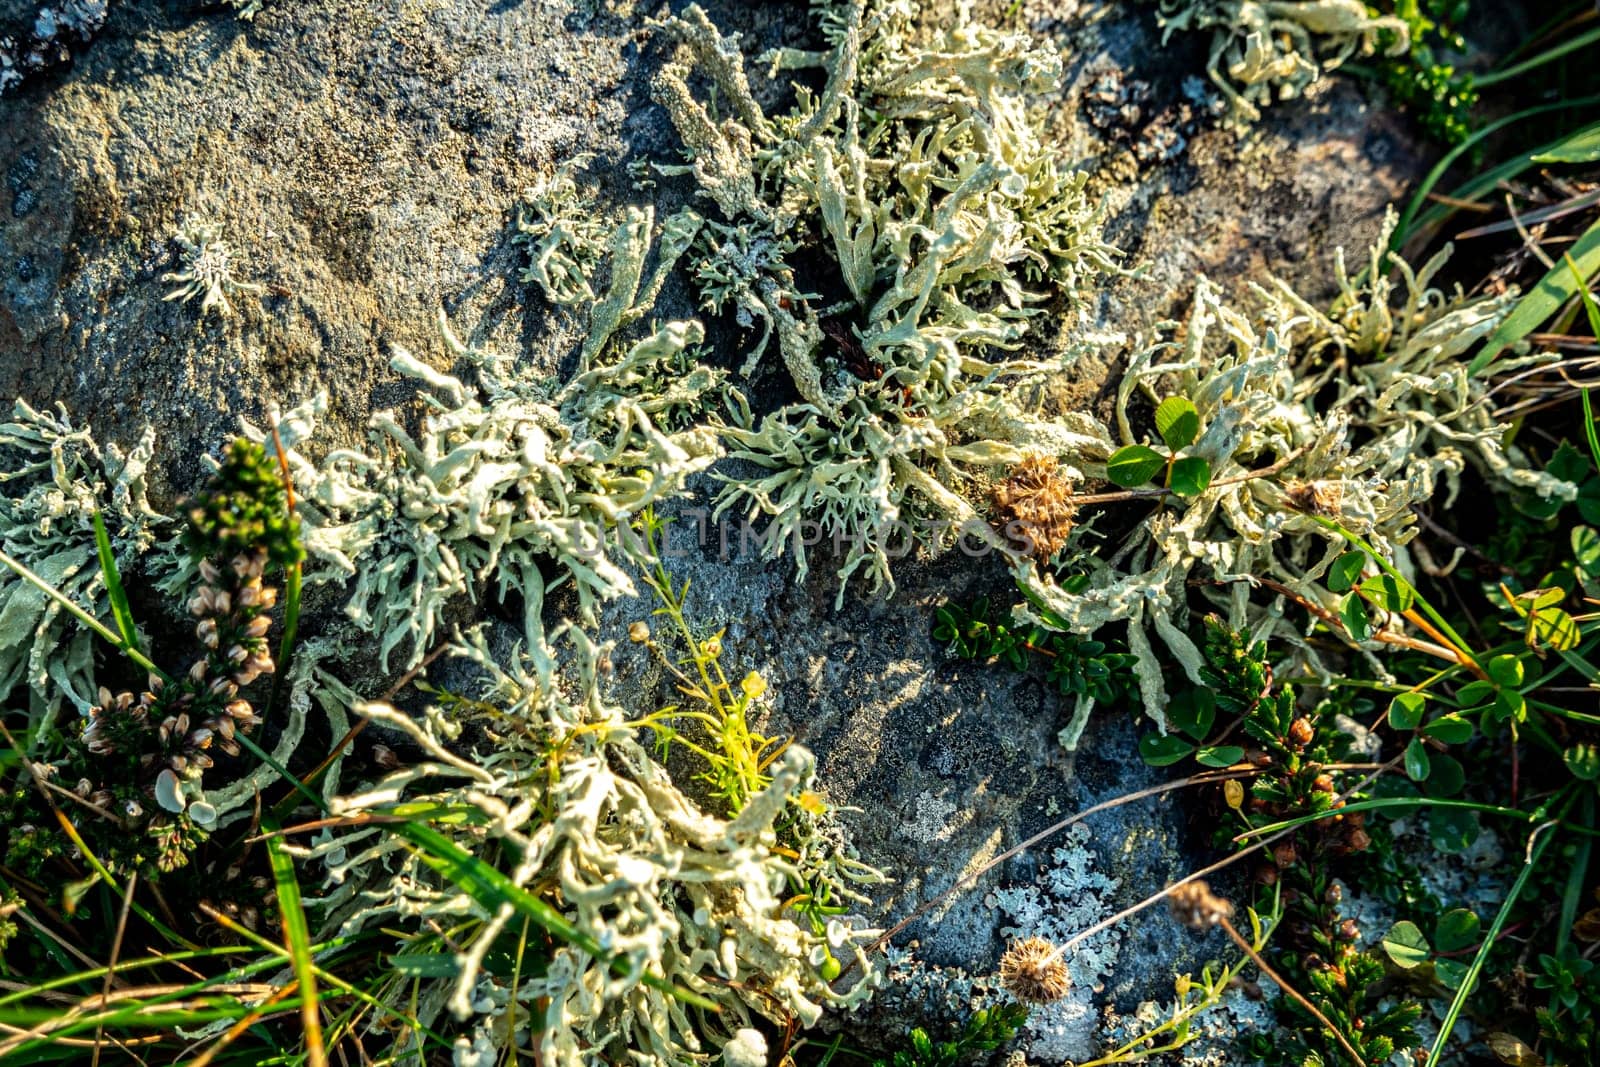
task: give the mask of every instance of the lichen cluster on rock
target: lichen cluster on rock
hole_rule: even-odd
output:
[[[927,703],[907,724],[927,735],[985,698],[980,686],[939,688],[930,647],[890,664],[849,582],[893,593],[897,566],[926,595],[935,558],[962,534],[1005,562],[1034,603],[1022,616],[1082,633],[1126,623],[1144,710],[1164,727],[1163,660],[1199,675],[1184,605],[1198,582],[1238,628],[1285,639],[1319,662],[1282,613],[1252,598],[1251,576],[1272,578],[1311,599],[1341,542],[1314,520],[1333,517],[1405,561],[1414,505],[1456,488],[1468,463],[1489,480],[1548,497],[1574,492],[1508,449],[1461,357],[1505,316],[1510,297],[1469,299],[1432,288],[1441,260],[1416,270],[1376,252],[1359,283],[1338,263],[1331,305],[1267,280],[1249,308],[1202,279],[1173,341],[1141,340],[1099,413],[1051,401],[1075,360],[1115,361],[1122,342],[1099,331],[1104,293],[1131,280],[1087,171],[1067,163],[1040,102],[1062,92],[1063,58],[1049,41],[986,24],[964,3],[945,18],[910,0],[813,0],[820,50],[779,44],[751,62],[698,4],[651,25],[669,58],[649,81],[677,150],[634,168],[633,201],[660,182],[660,202],[614,206],[619,182],[589,181],[590,160],[567,151],[514,203],[495,263],[565,313],[568,374],[451,331],[459,313],[384,336],[380,410],[355,442],[326,391],[302,388],[298,406],[244,437],[283,446],[310,557],[307,583],[344,611],[298,652],[273,756],[287,764],[318,712],[338,737],[353,709],[422,756],[369,782],[336,765],[320,786],[344,824],[293,852],[326,878],[316,900],[342,932],[443,920],[475,924],[450,977],[426,981],[415,1015],[428,1026],[448,1010],[467,1027],[456,1061],[486,1064],[524,1042],[562,1065],[625,1049],[652,1066],[749,1059],[758,1018],[814,1024],[824,1007],[861,1005],[882,971],[863,949],[876,908],[859,886],[872,875],[839,843],[848,815],[802,796],[884,782],[835,758],[819,777],[809,749],[792,744],[742,811],[718,811],[680,786],[639,741],[640,713],[620,692],[647,673],[595,633],[639,618],[637,571],[654,560],[632,531],[641,514],[711,487],[713,514],[761,522],[760,558],[722,569],[711,609],[744,619],[749,654],[785,663],[788,723],[839,713],[843,692],[870,718]],[[77,603],[105,614],[89,517],[104,512],[120,565],[170,589],[192,580],[145,492],[154,436],[123,453],[24,403],[0,433],[9,493],[0,503],[0,545]],[[1357,4],[1164,3],[1166,27],[1217,30],[1211,74],[1240,112],[1303,91],[1318,74],[1396,30]],[[542,974],[516,985],[484,964],[515,912],[483,907],[366,817],[404,803],[473,813],[454,841],[523,891],[555,885],[562,915],[604,952],[559,946]],[[1164,499],[1111,549],[1071,496],[1105,480],[1112,453],[1137,439],[1142,401],[1177,392],[1194,400],[1211,483],[1188,499]],[[36,590],[0,570],[0,692],[24,683],[105,716],[135,705],[95,691],[92,648]],[[1046,859],[1048,893],[999,888],[968,907],[981,935],[1058,936],[1111,912],[1124,878],[1098,872],[1083,833]],[[182,231],[178,262],[142,268],[152,291],[240,314],[197,318],[230,351],[270,321],[282,284],[236,279],[218,227]],[[934,895],[991,835],[963,804],[920,791],[889,803],[930,813],[920,847],[948,854],[900,876],[894,910]],[[443,642],[474,690],[406,711],[367,698],[390,668],[416,668]],[[1005,696],[996,743],[943,748],[928,759],[943,788],[1039,727]],[[1083,1050],[1095,1024],[1087,982],[1032,1035],[1042,1049]],[[806,675],[868,643],[878,657],[867,685],[814,695]],[[797,915],[787,894],[820,878],[838,888],[852,915],[818,926]],[[995,803],[1008,832],[1037,816],[1024,802],[1061,786],[1034,752],[1027,783]],[[204,795],[207,824],[241,821],[268,768]],[[51,328],[31,277],[8,294],[6,326],[44,337]],[[218,608],[214,591],[202,606],[201,641],[225,623],[259,642],[255,620]],[[842,549],[833,579],[804,585],[818,533]],[[1104,981],[1121,941],[1092,942],[1079,966]],[[227,735],[243,717],[209,717],[167,732]],[[702,1012],[642,979],[680,984],[721,1011]],[[853,633],[803,598],[820,588],[852,624]],[[421,418],[397,406],[396,378],[427,405]],[[842,954],[860,973],[835,989],[827,966]],[[490,603],[519,612],[520,627],[483,621]],[[1082,736],[1095,701],[1083,699],[1065,733]],[[900,787],[923,772],[886,755]],[[370,651],[378,666],[347,678],[344,665]],[[1066,564],[1088,577],[1069,591],[1054,576]],[[744,350],[732,361],[706,344],[708,336]]]

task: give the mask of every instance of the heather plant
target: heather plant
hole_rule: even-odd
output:
[[[8,824],[24,828],[8,842],[7,864],[37,880],[49,865],[80,857],[85,846],[52,826],[50,812],[66,799],[90,813],[82,832],[90,850],[112,875],[140,873],[153,879],[182,866],[218,820],[218,808],[207,800],[201,780],[219,759],[240,756],[242,739],[261,723],[252,695],[277,669],[267,638],[279,590],[266,581],[268,564],[280,569],[296,566],[301,556],[297,522],[289,507],[281,474],[260,445],[236,437],[207,485],[189,502],[182,540],[195,576],[188,612],[196,620],[192,637],[199,651],[186,669],[169,673],[143,652],[104,527],[96,515],[102,576],[120,632],[120,650],[148,673],[144,690],[115,692],[101,684],[94,705],[64,724],[48,723],[6,796]],[[59,604],[66,596],[29,572],[26,579]]]

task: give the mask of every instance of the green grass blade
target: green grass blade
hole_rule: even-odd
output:
[[[518,886],[504,873],[462,849],[433,828],[416,822],[387,824],[387,829],[414,845],[425,862],[491,912],[506,904],[548,932],[598,959],[607,960],[613,971],[627,972],[626,962],[605,952],[597,941],[574,925],[549,904]],[[687,1003],[712,1011],[720,1010],[714,1002],[652,974],[642,973],[639,977],[641,983]]]
[[[302,565],[296,562],[287,569],[285,581],[284,628],[276,662],[276,668],[265,714],[269,715],[278,704],[288,673],[297,634],[301,603],[302,585]]]
[[[1473,77],[1473,85],[1479,88],[1499,83],[1511,79],[1577,50],[1600,41],[1600,26],[1575,36],[1527,60],[1508,68]]]
[[[157,666],[135,647],[131,646],[118,635],[36,574],[30,569],[4,551],[0,551],[0,563],[63,607],[71,615],[126,655],[138,666],[168,682],[172,681],[171,676]]]
[[[1563,894],[1559,920],[1556,929],[1555,953],[1559,956],[1569,940],[1572,929],[1576,921],[1587,878],[1593,843],[1592,838],[1584,837],[1578,845]],[[1581,801],[1582,824],[1593,827],[1595,816],[1595,792],[1589,791],[1584,794]]]
[[[328,809],[323,799],[310,789],[280,763],[269,753],[240,731],[234,736],[237,741],[303,795],[320,811],[326,814]]]
[[[1468,368],[1469,375],[1478,375],[1507,348],[1521,340],[1555,315],[1560,308],[1585,288],[1584,279],[1600,271],[1600,220],[1588,228],[1568,253],[1568,264],[1553,267],[1534,288],[1524,295],[1510,314],[1493,333]]]
[[[1564,258],[1577,285],[1578,294],[1586,313],[1593,337],[1600,342],[1600,309],[1570,253]],[[1589,389],[1583,388],[1580,392],[1585,421],[1585,433],[1596,468],[1600,470],[1600,435],[1597,431]]]
[[[1428,197],[1452,165],[1495,133],[1509,126],[1552,111],[1589,106],[1600,103],[1600,95],[1530,108],[1488,124],[1442,157],[1423,179],[1402,213],[1391,243],[1391,250],[1396,252],[1422,230],[1440,224],[1459,209],[1448,204],[1439,204],[1423,213]],[[1478,174],[1452,191],[1451,198],[1457,200],[1473,200],[1534,165],[1534,158],[1559,147],[1567,138],[1563,136]]]
[[[1554,835],[1546,833],[1537,843],[1533,843],[1521,872],[1509,891],[1489,929],[1484,933],[1482,942],[1454,996],[1427,1058],[1425,1067],[1437,1067],[1443,1050],[1488,958],[1516,902]]]
[[[1600,123],[1595,123],[1580,130],[1563,140],[1557,145],[1532,156],[1532,163],[1584,163],[1600,161]]]
[[[108,533],[101,513],[96,509],[92,517],[100,568],[117,627],[127,647],[135,651],[139,650],[138,636],[129,602],[123,587]]]
[[[301,994],[301,1014],[308,1061],[312,1067],[326,1067],[327,1059],[322,1034],[314,964],[310,947],[311,939],[292,859],[284,849],[281,839],[271,838],[267,842],[267,850],[273,874],[285,939]]]

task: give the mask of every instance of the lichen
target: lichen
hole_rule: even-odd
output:
[[[147,427],[129,451],[96,443],[88,427],[75,427],[65,409],[39,411],[18,399],[10,421],[0,425],[0,548],[73,602],[100,617],[109,617],[109,605],[98,560],[92,520],[97,511],[105,520],[118,568],[132,569],[156,541],[164,521],[147,502],[146,471],[154,450],[155,434]],[[0,697],[26,684],[36,718],[65,698],[85,713],[96,700],[92,637],[64,614],[60,605],[8,568],[0,568]]]
[[[620,560],[645,558],[626,528],[629,519],[655,500],[679,494],[689,476],[708,467],[721,453],[714,433],[698,425],[673,429],[723,398],[723,375],[689,360],[686,352],[704,336],[699,322],[669,322],[626,348],[613,362],[589,368],[558,388],[506,359],[462,345],[442,323],[449,350],[477,368],[477,385],[437,371],[397,348],[390,366],[422,384],[433,408],[414,437],[392,412],[373,417],[369,451],[335,450],[318,466],[296,453],[290,458],[305,506],[308,550],[326,565],[313,578],[353,577],[346,611],[359,627],[379,637],[379,659],[386,670],[392,652],[404,646],[407,667],[419,662],[432,644],[453,598],[476,598],[480,584],[492,580],[501,600],[514,591],[521,599],[527,640],[535,646],[542,631],[541,612],[547,591],[567,581],[575,587],[581,612],[588,616],[600,601],[637,592]]]
[[[1337,609],[1321,578],[1346,543],[1317,523],[1316,517],[1333,519],[1410,568],[1406,547],[1418,531],[1414,509],[1442,492],[1449,504],[1469,463],[1492,485],[1571,500],[1577,488],[1529,465],[1485,401],[1491,384],[1468,375],[1465,354],[1511,311],[1516,293],[1472,298],[1431,288],[1450,251],[1446,249],[1417,271],[1385,250],[1394,224],[1392,215],[1374,247],[1363,282],[1352,281],[1340,255],[1335,267],[1342,294],[1325,310],[1307,303],[1282,282],[1251,287],[1261,308],[1250,315],[1239,310],[1202,279],[1179,341],[1150,345],[1132,356],[1119,389],[1116,424],[1123,443],[1134,442],[1128,405],[1136,392],[1189,397],[1206,427],[1191,451],[1210,463],[1210,488],[1188,499],[1174,497],[1143,520],[1116,553],[1102,557],[1078,532],[1073,563],[1090,576],[1081,592],[1068,592],[1032,562],[1018,564],[1015,577],[1036,603],[1017,609],[1025,618],[1048,626],[1047,613],[1076,633],[1089,633],[1110,622],[1126,622],[1146,710],[1161,723],[1166,700],[1161,667],[1169,655],[1200,685],[1198,651],[1185,633],[1190,590],[1196,585],[1226,613],[1230,626],[1296,646],[1319,675],[1329,673],[1296,626],[1282,611],[1264,611],[1249,598],[1257,579],[1275,579],[1312,602]],[[1505,364],[1508,369],[1550,358],[1532,355]],[[1152,637],[1160,638],[1168,655],[1157,654]]]
[[[162,275],[161,280],[177,286],[162,299],[186,302],[197,296],[201,298],[200,311],[202,317],[214,308],[221,314],[231,314],[234,309],[228,298],[229,294],[261,292],[263,285],[241,281],[234,276],[235,261],[230,243],[222,236],[220,224],[191,217],[174,238],[180,249],[181,261],[179,270]]]
[[[1404,19],[1379,14],[1360,0],[1159,0],[1158,19],[1168,40],[1175,31],[1212,31],[1207,73],[1231,104],[1234,118],[1249,121],[1260,117],[1260,108],[1275,100],[1300,97],[1325,72],[1334,69],[1354,55],[1368,56],[1382,48],[1385,55],[1402,55],[1410,46],[1410,28]]]
[[[458,932],[457,975],[420,999],[471,1023],[458,1057],[502,1053],[510,1041],[532,1043],[545,1063],[577,1066],[612,1053],[659,1065],[698,1063],[716,1049],[749,1041],[742,1032],[757,1017],[813,1024],[825,1005],[853,1006],[870,993],[878,973],[861,946],[874,933],[834,920],[820,932],[784,908],[785,889],[830,861],[792,834],[783,840],[797,852],[787,859],[776,851],[775,822],[806,813],[796,801],[812,780],[813,759],[802,747],[790,746],[771,769],[772,782],[728,821],[707,813],[686,797],[640,743],[637,728],[603,694],[596,668],[604,652],[577,629],[564,628],[550,636],[558,644],[496,658],[479,630],[451,650],[483,671],[483,692],[415,718],[383,705],[362,705],[367,717],[403,732],[426,758],[330,805],[334,814],[365,815],[410,802],[480,812],[483,830],[456,838],[481,856],[502,856],[502,869],[518,887],[553,884],[565,916],[627,965],[619,968],[572,945],[557,947],[540,975],[526,975],[519,987],[483,964],[485,955],[516,914],[508,907],[489,912],[375,825],[340,826],[301,854],[326,865],[331,892],[324,898],[348,934],[379,922],[422,927],[445,920]],[[657,975],[719,1005],[714,1015],[640,983],[641,974]],[[844,989],[831,989],[820,968],[836,954],[850,956],[859,971]],[[519,1032],[509,1036],[502,1021],[514,999]],[[483,739],[462,753],[467,737]]]
[[[529,263],[521,275],[522,282],[537,284],[548,300],[559,306],[570,307],[594,303],[595,295],[590,279],[604,255],[608,227],[597,209],[592,191],[579,188],[575,174],[593,158],[589,155],[578,155],[561,164],[548,178],[526,192],[518,217],[515,241],[528,246]]]
[[[717,208],[690,254],[704,301],[713,311],[731,307],[739,324],[762,328],[743,370],[752,374],[773,337],[801,402],[729,428],[732,453],[774,473],[755,479],[729,479],[716,507],[771,519],[763,549],[769,557],[792,552],[804,573],[811,522],[845,549],[840,578],[865,568],[876,588],[892,589],[890,560],[905,551],[948,544],[961,525],[1001,550],[967,498],[996,470],[1032,448],[1056,454],[1077,428],[1030,415],[1018,388],[1052,367],[1025,361],[991,362],[992,352],[1018,348],[1043,300],[1055,297],[1069,316],[1090,276],[1115,270],[1115,252],[1098,239],[1099,209],[1084,193],[1085,174],[1063,170],[1027,101],[1060,84],[1061,58],[1038,41],[978,25],[966,4],[924,35],[916,3],[814,3],[832,47],[826,54],[781,50],[766,57],[773,71],[815,68],[825,73],[820,93],[798,86],[799,102],[790,112],[769,118],[754,99],[734,39],[722,37],[697,5],[661,24],[686,58],[665,68],[655,87],[684,144],[689,163],[657,167],[665,175],[691,175],[701,196]],[[689,89],[691,70],[706,75],[731,114],[719,122]],[[807,242],[838,266],[832,278],[806,276],[795,264]]]

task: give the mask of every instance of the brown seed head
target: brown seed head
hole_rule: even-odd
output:
[[[1299,510],[1330,518],[1338,518],[1340,514],[1343,486],[1338,481],[1315,481],[1311,482],[1292,482],[1287,489],[1287,496],[1290,504]]]
[[[1020,1001],[1027,1003],[1046,1003],[1061,999],[1070,989],[1070,974],[1063,955],[1050,940],[1039,937],[1031,937],[1011,944],[1000,960],[999,974],[1002,985]]]
[[[1047,559],[1064,545],[1073,527],[1076,509],[1072,502],[1072,484],[1060,471],[1058,462],[1054,457],[1030,454],[1024,457],[1005,480],[995,487],[993,498],[996,518],[1004,533],[1014,540],[1023,542],[1029,554],[1038,559]]]
[[[1234,909],[1230,902],[1212,893],[1207,883],[1200,879],[1174,887],[1168,894],[1172,916],[1180,923],[1194,930],[1204,930],[1232,917]]]

